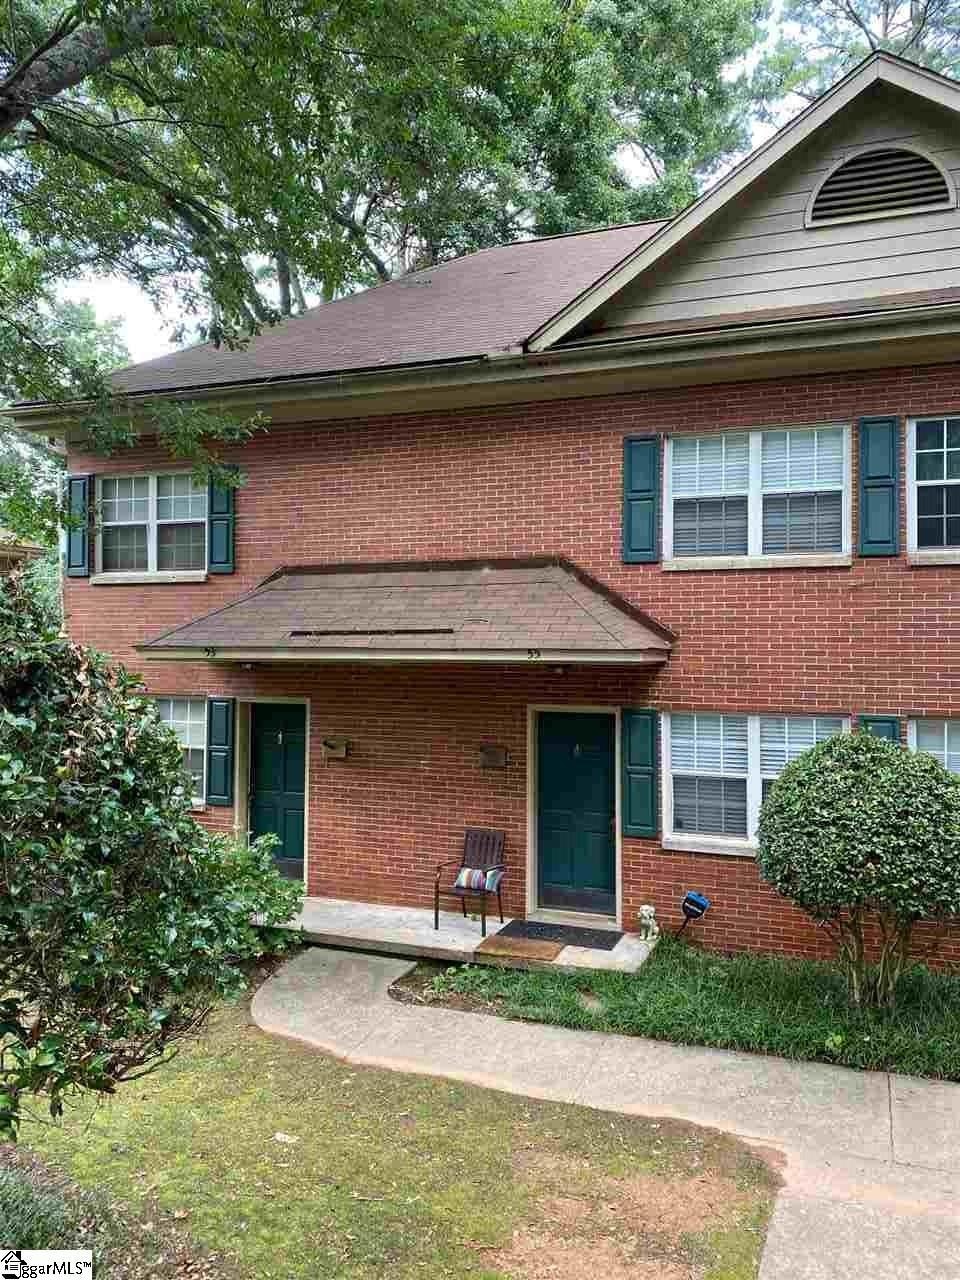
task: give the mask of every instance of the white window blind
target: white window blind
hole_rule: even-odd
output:
[[[761,432],[761,481],[764,492],[801,491],[828,489],[842,489],[844,480],[844,432],[842,428],[778,431]]]
[[[671,481],[673,495],[678,497],[718,496],[747,492],[749,485],[749,435],[735,433],[705,437],[675,437],[671,457]]]
[[[707,713],[676,713],[665,715],[662,731],[670,750],[665,753],[664,780],[665,832],[669,835],[699,834],[742,841],[756,833],[762,801],[784,766],[817,743],[849,729],[849,720],[843,717],[744,716]]]
[[[693,714],[676,714],[672,717],[671,734],[671,761],[673,769],[697,772],[744,774],[747,770],[747,717],[697,713]]]
[[[921,719],[913,722],[916,750],[926,752],[934,756],[948,769],[956,773],[960,773],[960,720]]]
[[[700,437],[674,436],[669,442],[668,490],[664,524],[664,558],[727,556],[766,556],[850,552],[849,432],[843,426],[727,433]]]
[[[760,768],[764,775],[778,775],[785,766],[811,747],[843,731],[845,722],[842,717],[779,717],[761,716],[760,721]]]
[[[192,777],[194,798],[203,801],[205,794],[206,741],[207,709],[206,698],[186,698],[158,697],[156,701],[157,710],[161,720],[177,733],[183,752],[185,769]]]

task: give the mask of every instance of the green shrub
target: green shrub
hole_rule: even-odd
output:
[[[77,1247],[77,1212],[63,1197],[55,1192],[37,1189],[27,1175],[16,1170],[0,1169],[0,1247],[33,1250]]]
[[[797,904],[835,938],[850,997],[855,1004],[892,1005],[900,978],[911,960],[915,925],[926,918],[942,926],[960,914],[960,779],[928,754],[904,751],[900,746],[862,732],[832,738],[803,754],[782,772],[763,805],[759,825],[759,870],[777,891]],[[874,939],[876,962],[870,960],[871,935]]]
[[[136,677],[48,628],[43,607],[15,580],[0,581],[0,1133],[15,1134],[25,1095],[46,1094],[52,1115],[61,1114],[64,1096],[80,1089],[105,1093],[162,1059],[174,1042],[199,1028],[214,1002],[239,991],[245,982],[241,965],[281,941],[280,927],[297,911],[302,891],[277,875],[267,841],[246,845],[203,830],[191,812],[191,791],[178,740],[162,723]]]

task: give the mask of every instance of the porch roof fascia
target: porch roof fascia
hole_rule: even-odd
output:
[[[134,649],[149,661],[204,661],[218,663],[250,663],[273,662],[312,665],[336,663],[363,663],[367,665],[448,663],[538,666],[553,664],[572,665],[658,665],[667,661],[671,655],[669,649],[621,650],[502,650],[383,650],[361,651],[355,648],[329,649],[319,652],[302,649],[267,649],[176,647],[159,649],[137,644]]]

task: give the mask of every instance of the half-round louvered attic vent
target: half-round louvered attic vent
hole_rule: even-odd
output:
[[[861,153],[842,163],[829,174],[815,193],[807,218],[808,225],[891,216],[952,207],[954,198],[952,186],[946,176],[932,160],[914,150],[886,148]]]

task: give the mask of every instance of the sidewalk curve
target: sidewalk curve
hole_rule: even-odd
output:
[[[252,1004],[252,1017],[264,1031],[300,1040],[350,1062],[405,1072],[446,1077],[512,1093],[627,1113],[678,1118],[733,1133],[749,1143],[778,1149],[785,1156],[785,1185],[773,1215],[759,1280],[960,1280],[960,1085],[588,1031],[569,1030],[393,1001],[387,988],[413,967],[411,961],[312,947],[290,960],[258,990]]]

